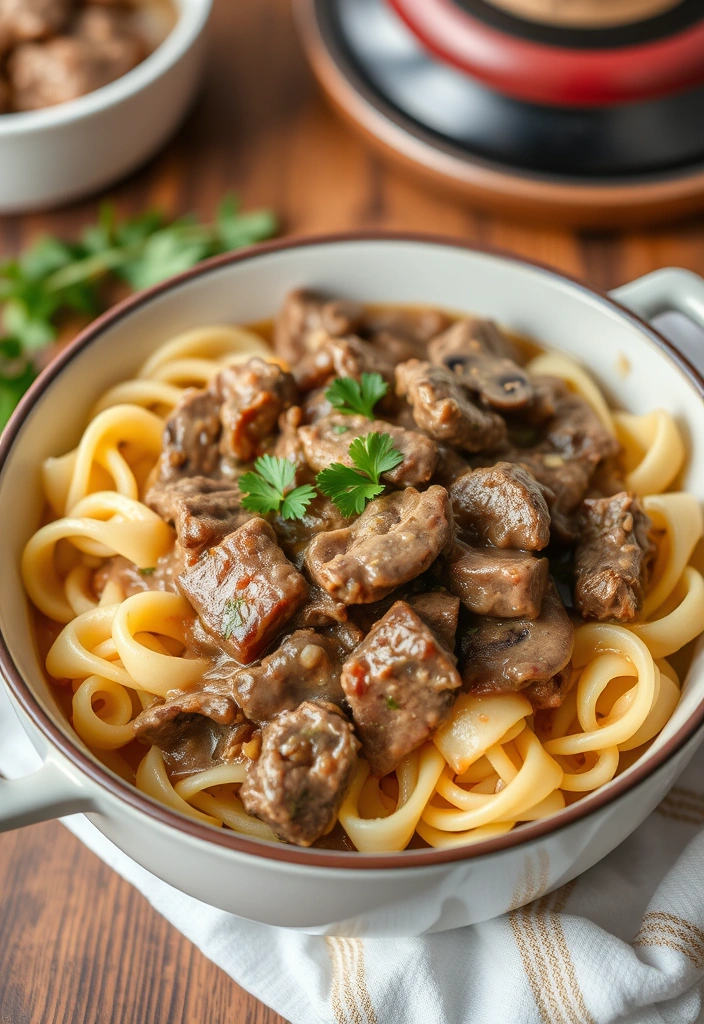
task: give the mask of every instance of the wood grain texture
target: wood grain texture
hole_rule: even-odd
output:
[[[209,218],[225,190],[235,189],[247,206],[266,205],[277,209],[288,232],[309,233],[352,228],[383,227],[441,232],[504,248],[555,266],[604,290],[659,267],[676,263],[704,274],[704,225],[700,219],[684,226],[611,236],[518,226],[477,212],[445,196],[429,192],[397,170],[388,168],[330,112],[318,95],[295,38],[287,0],[216,0],[211,36],[211,55],[201,98],[179,136],[157,159],[111,193],[123,213],[156,203],[174,215],[191,210]],[[0,1023],[11,1024],[282,1024],[282,1019],[251,998],[151,909],[145,900],[87,851],[60,824],[50,823],[0,836]],[[50,231],[70,237],[95,218],[99,198],[55,213],[0,220],[0,256],[11,256],[36,235]]]

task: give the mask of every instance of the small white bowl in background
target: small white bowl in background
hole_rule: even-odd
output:
[[[74,100],[41,110],[0,115],[0,214],[18,213],[60,205],[102,189],[130,172],[154,153],[175,130],[190,105],[199,82],[205,50],[205,31],[213,0],[176,0],[179,20],[163,43],[134,69],[108,85]]]

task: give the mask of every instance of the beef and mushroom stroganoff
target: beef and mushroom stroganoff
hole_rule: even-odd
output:
[[[50,644],[46,661],[79,736],[104,764],[154,798],[203,822],[266,839],[376,851],[470,843],[553,813],[623,771],[665,725],[679,699],[679,678],[667,658],[704,630],[704,580],[688,562],[702,531],[701,511],[692,495],[669,490],[684,462],[684,446],[672,417],[662,410],[641,417],[611,410],[586,372],[566,356],[545,352],[529,360],[494,323],[431,310],[367,309],[352,302],[301,290],[288,296],[273,327],[273,348],[254,330],[215,325],[162,344],[133,380],[118,384],[101,398],[76,450],[43,464],[43,481],[50,515],[23,552],[23,578]]]

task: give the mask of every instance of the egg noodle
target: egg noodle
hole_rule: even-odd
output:
[[[370,775],[367,761],[360,757],[355,777],[338,816],[354,847],[363,852],[399,851],[417,834],[432,847],[457,846],[504,834],[517,824],[542,818],[613,779],[663,727],[677,706],[681,682],[667,658],[704,631],[704,578],[688,563],[704,529],[701,510],[692,494],[668,491],[685,461],[684,444],[673,418],[661,409],[640,417],[610,409],[597,385],[580,366],[564,355],[545,352],[528,364],[529,371],[560,377],[588,402],[623,447],[627,488],[640,496],[654,526],[657,554],[641,622],[626,626],[588,622],[575,629],[572,685],[558,710],[534,712],[524,694],[459,695],[449,718],[430,741],[407,757],[395,772],[378,781]],[[121,555],[140,566],[153,566],[174,548],[175,531],[141,501],[160,452],[164,422],[188,386],[205,387],[220,370],[256,355],[278,362],[263,338],[248,329],[215,325],[186,333],[160,346],[133,379],[116,385],[100,399],[76,449],[42,466],[43,487],[53,520],[33,534],[22,555],[22,573],[26,590],[39,611],[64,627],[45,658],[48,675],[73,687],[71,723],[82,740],[106,766],[150,796],[191,818],[258,838],[276,840],[269,826],[246,813],[236,793],[246,774],[246,758],[171,782],[159,747],[151,746],[135,770],[121,749],[134,742],[133,718],[160,698],[196,687],[209,663],[186,653],[186,627],[195,614],[186,599],[171,592],[149,591],[126,597],[119,584],[110,581],[97,602],[91,587],[92,573],[110,556]]]

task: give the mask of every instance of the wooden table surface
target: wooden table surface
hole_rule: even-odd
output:
[[[376,226],[441,232],[508,249],[555,266],[604,290],[661,266],[677,264],[704,274],[704,222],[699,220],[674,227],[612,236],[513,224],[473,211],[442,195],[431,194],[385,164],[327,109],[317,92],[294,35],[288,0],[216,0],[211,30],[211,54],[201,97],[181,133],[157,159],[111,193],[124,213],[155,204],[175,214],[192,210],[208,218],[225,190],[235,189],[247,206],[267,205],[277,210],[287,233],[307,233]],[[144,899],[86,850],[58,823],[46,823],[0,837],[0,1023],[5,1024],[263,1024],[281,1024],[282,1019],[245,993],[157,914]],[[95,217],[98,198],[57,212],[0,221],[0,257],[14,254],[35,235],[48,231],[70,236]]]

